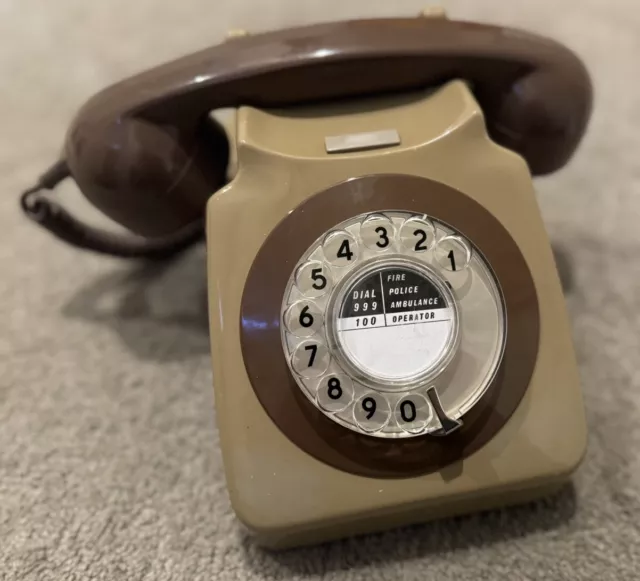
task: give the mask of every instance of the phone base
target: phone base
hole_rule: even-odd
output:
[[[529,503],[558,494],[570,481],[568,476],[556,483],[536,487],[497,492],[489,496],[455,500],[451,505],[439,504],[435,506],[410,506],[399,512],[397,509],[357,519],[348,519],[341,523],[328,523],[294,531],[288,529],[280,530],[257,531],[247,527],[248,533],[252,541],[265,548],[279,550],[312,545],[334,540],[374,533],[410,525],[425,524],[437,520],[503,508],[508,508]]]
[[[560,282],[527,167],[522,158],[492,142],[487,135],[482,112],[464,82],[455,81],[434,92],[360,102],[273,112],[244,108],[238,112],[238,172],[233,182],[209,200],[207,216],[211,339],[218,425],[231,503],[241,521],[252,531],[258,543],[275,548],[296,546],[531,500],[558,488],[578,465],[586,447],[586,426],[571,333]],[[493,216],[515,242],[529,270],[539,306],[539,338],[533,371],[520,404],[493,437],[461,461],[417,475],[375,477],[337,468],[308,453],[286,436],[261,404],[252,385],[241,342],[241,329],[261,329],[280,324],[277,319],[241,319],[243,294],[254,261],[265,241],[281,222],[307,200],[336,184],[355,177],[375,174],[412,175],[439,182],[462,193]],[[365,151],[326,152],[325,136],[362,134],[393,128],[402,142]],[[299,421],[302,408],[290,405],[284,412],[292,423]],[[327,445],[320,431],[310,434],[317,444]],[[268,275],[263,282],[267,290],[274,282]],[[260,379],[268,388],[273,378]],[[292,235],[290,245],[300,244]]]

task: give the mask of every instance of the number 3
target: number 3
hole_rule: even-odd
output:
[[[380,235],[380,240],[377,241],[376,244],[379,248],[386,248],[390,242],[388,236],[387,229],[381,226],[375,229],[375,232]]]

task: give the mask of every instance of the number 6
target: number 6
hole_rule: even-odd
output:
[[[305,328],[308,328],[312,326],[314,322],[314,318],[309,312],[309,306],[307,305],[300,311],[299,321],[300,325]]]

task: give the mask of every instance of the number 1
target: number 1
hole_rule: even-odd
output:
[[[452,269],[454,271],[456,271],[456,266],[454,254],[453,249],[449,251],[448,255],[447,255],[450,260]]]

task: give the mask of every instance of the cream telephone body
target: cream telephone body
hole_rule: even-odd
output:
[[[217,411],[231,498],[238,515],[265,545],[281,546],[304,543],[529,499],[558,487],[581,461],[586,435],[579,385],[562,291],[526,165],[519,156],[493,143],[487,134],[482,112],[464,81],[453,81],[434,91],[368,101],[364,112],[361,102],[280,112],[240,108],[237,123],[238,174],[232,183],[210,200],[207,211],[211,336]],[[399,142],[358,151],[327,151],[326,139],[340,134],[345,142],[392,129]]]

